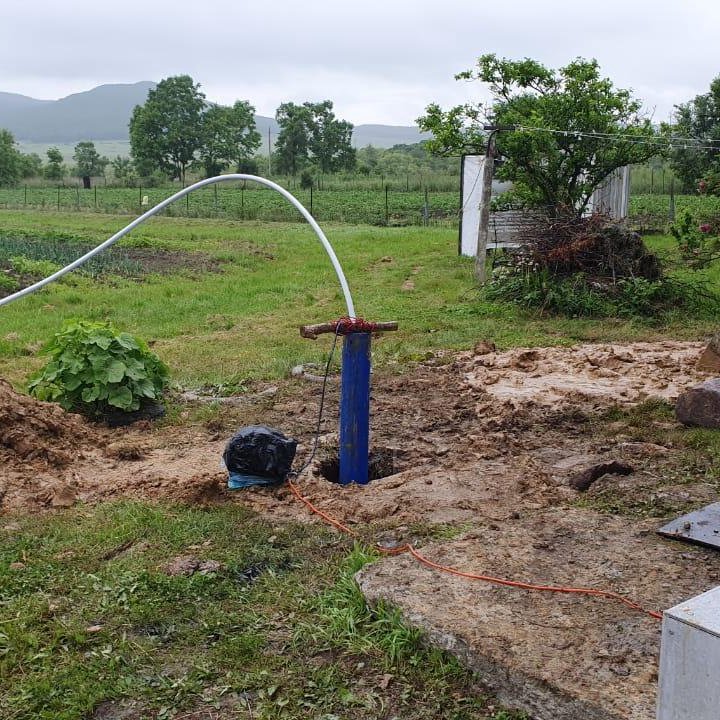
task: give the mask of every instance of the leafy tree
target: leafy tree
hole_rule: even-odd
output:
[[[333,103],[327,100],[320,103],[305,102],[302,106],[291,103],[282,103],[276,112],[276,119],[281,129],[276,142],[275,149],[276,168],[280,172],[295,175],[312,161],[322,173],[355,168],[357,154],[351,144],[353,125],[346,121],[337,120],[333,112]]]
[[[497,175],[502,179],[510,180],[530,203],[548,208],[551,213],[564,211],[581,215],[595,188],[615,170],[625,165],[644,162],[658,153],[658,135],[648,119],[640,114],[641,105],[628,90],[616,89],[610,80],[600,76],[598,62],[579,58],[556,71],[530,59],[511,61],[488,54],[480,57],[475,68],[459,74],[456,79],[478,80],[488,85],[494,100],[489,108],[480,103],[454,107],[446,111],[432,103],[418,122],[421,129],[435,134],[429,145],[434,152],[448,154],[462,151],[483,152],[488,139],[484,124],[510,128],[497,134],[497,153],[502,164]]]
[[[352,145],[353,125],[347,121],[337,120],[333,111],[333,103],[328,100],[320,103],[305,103],[311,114],[309,149],[314,162],[323,173],[329,173],[353,169],[356,163],[356,152]]]
[[[16,148],[15,139],[11,132],[5,129],[0,129],[0,186],[17,184],[20,174],[20,169],[19,154]]]
[[[251,159],[261,142],[261,137],[255,128],[254,109],[247,101],[238,101],[231,107],[210,105],[202,116],[202,146],[200,150],[200,160],[204,167],[206,176],[211,177],[219,174],[232,163],[237,167]]]
[[[104,173],[105,168],[109,162],[107,158],[99,155],[92,141],[82,141],[75,146],[73,158],[76,163],[76,171],[78,176],[82,178],[84,189],[90,189],[91,185],[91,177],[101,175]]]
[[[261,145],[262,139],[260,134],[257,130],[254,116],[255,108],[246,101],[236,101],[230,110],[230,118],[229,127],[231,134],[232,145],[234,151],[229,158],[235,166],[237,172],[249,172],[240,168],[252,167],[254,155]],[[254,172],[257,172],[257,162],[254,166]]]
[[[720,75],[710,83],[710,92],[696,96],[692,101],[676,106],[675,124],[670,128],[677,136],[697,139],[698,145],[707,146],[701,149],[690,143],[686,146],[676,146],[670,154],[671,166],[682,182],[684,190],[695,190],[699,179],[713,171],[720,171]]]
[[[129,158],[118,155],[115,159],[110,162],[111,167],[113,171],[114,178],[121,183],[127,182],[133,171],[132,163]]]
[[[65,174],[65,167],[63,164],[63,156],[57,147],[52,147],[47,150],[48,163],[45,165],[44,172],[46,179],[58,181],[62,180]]]
[[[185,183],[186,170],[202,146],[203,128],[202,118],[205,105],[205,96],[189,75],[182,75],[163,79],[155,88],[150,90],[145,105],[135,107],[129,125],[132,156],[139,171],[158,169]]]
[[[38,154],[34,153],[28,154],[20,154],[19,158],[20,168],[20,174],[22,178],[39,177],[42,173],[42,159]]]
[[[309,159],[309,141],[311,116],[309,111],[305,105],[299,105],[289,102],[280,104],[276,112],[276,119],[281,129],[275,142],[274,155],[274,164],[277,172],[295,175],[306,165]]]

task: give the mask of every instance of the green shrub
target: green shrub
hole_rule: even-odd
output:
[[[720,257],[720,238],[718,232],[717,223],[699,223],[688,210],[684,210],[679,215],[675,223],[671,224],[669,230],[677,243],[683,263],[690,269],[703,269]]]
[[[160,398],[169,381],[168,369],[144,342],[127,333],[119,332],[108,323],[95,323],[84,321],[76,321],[69,324],[45,347],[51,361],[29,382],[29,391],[39,399],[59,402],[65,409],[79,411],[91,416],[99,416],[115,408],[126,411],[134,411]]]
[[[720,310],[720,299],[708,290],[701,281],[688,278],[681,279],[665,276],[656,280],[649,280],[641,277],[621,278],[615,282],[599,281],[579,272],[569,277],[555,276],[546,269],[503,266],[497,269],[492,279],[486,287],[486,295],[489,299],[511,302],[525,309],[572,317],[589,317],[660,318],[680,309],[695,315],[711,314]]]
[[[300,177],[300,181],[299,183],[301,189],[308,190],[312,188],[314,184],[314,179],[310,171],[306,170],[302,170]]]

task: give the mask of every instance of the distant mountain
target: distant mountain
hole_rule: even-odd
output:
[[[353,145],[358,148],[370,145],[379,148],[388,148],[400,144],[414,144],[431,137],[431,133],[421,133],[416,126],[393,126],[373,124],[355,126],[353,136]]]
[[[135,105],[144,103],[149,89],[154,87],[154,83],[145,81],[133,84],[101,85],[89,91],[71,95],[56,101],[42,101],[15,94],[0,93],[0,127],[10,130],[18,141],[58,143],[86,140],[102,140],[127,139],[129,118]]]
[[[56,144],[73,144],[82,140],[128,142],[128,124],[134,107],[145,102],[148,91],[156,85],[148,80],[132,84],[107,84],[54,101],[39,100],[19,94],[0,92],[0,127],[10,130],[21,145],[42,146]],[[394,126],[368,124],[355,126],[352,145],[359,147],[370,145],[380,148],[386,148],[398,144],[416,143],[430,136],[411,126]],[[272,144],[280,130],[274,118],[256,115],[256,125],[263,139],[262,151],[267,152],[268,129]]]
[[[48,101],[40,100],[19,94],[3,92],[0,92],[0,118],[2,118],[4,111],[11,112],[15,112],[27,110],[31,108],[37,108],[53,101]]]

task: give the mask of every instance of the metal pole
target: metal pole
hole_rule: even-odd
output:
[[[369,479],[368,475],[369,457],[369,430],[371,334],[364,332],[350,333],[344,337],[341,376],[341,394],[339,440],[339,482],[344,485],[350,483],[367,484]]]

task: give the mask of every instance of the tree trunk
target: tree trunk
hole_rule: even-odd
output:
[[[89,176],[82,176],[83,186],[84,189],[91,189],[91,177]]]

